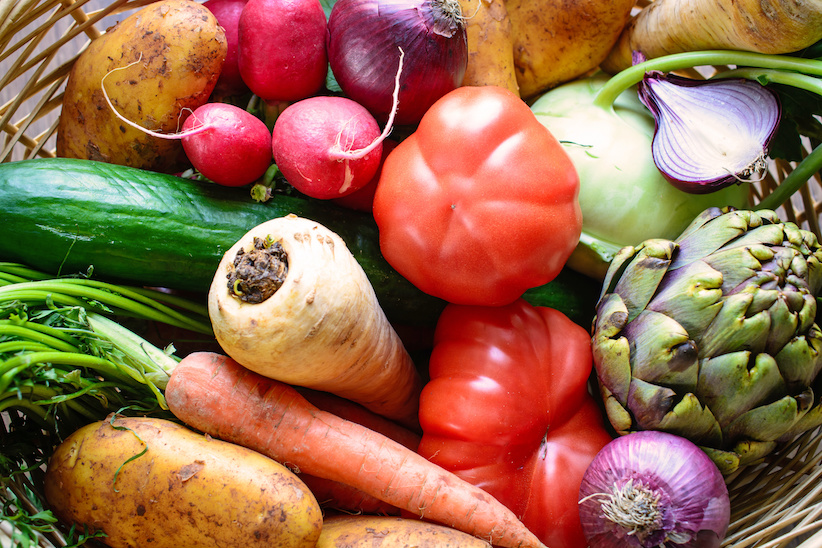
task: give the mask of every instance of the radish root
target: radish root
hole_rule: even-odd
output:
[[[404,58],[404,50],[399,46],[399,59],[397,72],[395,78],[395,84],[392,96],[393,99],[392,108],[382,133],[366,147],[355,150],[344,150],[340,144],[341,140],[342,130],[338,135],[334,146],[330,151],[330,156],[339,160],[359,159],[365,156],[372,151],[386,139],[393,129],[393,124],[398,107],[399,101],[400,79],[402,71]]]
[[[187,131],[168,134],[153,131],[143,127],[127,118],[117,111],[110,99],[105,87],[105,82],[106,78],[115,72],[127,69],[141,62],[142,58],[141,52],[138,59],[122,67],[115,68],[106,73],[102,78],[100,83],[103,96],[107,104],[116,117],[129,126],[142,132],[157,138],[173,140],[178,139],[197,134],[212,128],[213,126],[207,124],[203,124],[195,127]]]

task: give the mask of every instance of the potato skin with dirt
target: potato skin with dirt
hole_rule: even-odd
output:
[[[204,436],[176,423],[162,419],[134,417],[95,422],[79,429],[59,445],[49,462],[44,485],[46,499],[54,513],[66,523],[85,524],[108,535],[102,541],[115,548],[197,548],[260,547],[305,548],[315,546],[322,526],[322,514],[316,499],[306,486],[288,469],[271,459],[246,448]],[[145,449],[145,453],[126,463]]]
[[[188,113],[206,102],[215,86],[227,53],[225,32],[209,9],[194,0],[162,0],[144,7],[109,29],[80,54],[69,75],[57,131],[56,156],[87,159],[163,172],[173,172],[186,164],[181,141],[154,137],[126,124],[115,115],[104,99],[101,84],[104,76],[111,71],[138,62],[133,66],[111,73],[105,80],[105,88],[111,102],[124,117],[144,128],[161,133],[177,133]]]
[[[412,518],[360,515],[334,515],[326,518],[316,548],[404,548],[408,547],[421,548],[491,548],[490,544],[483,540],[458,530]]]
[[[512,28],[513,54],[517,80],[522,98],[528,98],[581,76],[596,68],[606,57],[618,39],[629,18],[636,0],[506,0],[506,6]]]

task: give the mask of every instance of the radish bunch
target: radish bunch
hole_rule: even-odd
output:
[[[242,186],[261,179],[273,161],[289,183],[301,193],[315,198],[340,200],[369,186],[364,199],[339,201],[342,206],[369,209],[376,177],[384,159],[383,142],[390,133],[399,110],[399,97],[410,97],[401,84],[405,44],[394,46],[380,56],[386,78],[380,79],[380,93],[387,96],[380,103],[379,122],[372,108],[347,96],[333,95],[325,89],[329,66],[330,28],[320,0],[207,0],[206,4],[226,30],[229,50],[217,89],[218,95],[254,94],[270,112],[278,113],[272,129],[255,116],[240,109],[210,104],[200,112],[195,111],[184,126],[184,148],[193,166],[208,179],[227,186]],[[419,52],[410,59],[412,67],[421,62]],[[367,27],[361,29],[366,37]]]

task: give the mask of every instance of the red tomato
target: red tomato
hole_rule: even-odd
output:
[[[509,305],[498,307],[447,305],[438,322],[429,366],[430,380],[421,392],[420,421],[423,431],[418,453],[490,493],[521,517],[523,523],[547,545],[556,548],[578,548],[586,545],[578,513],[578,495],[583,475],[596,454],[611,440],[601,413],[587,386],[592,369],[592,353],[588,333],[557,310],[545,307],[535,307],[520,299]]]
[[[416,131],[402,142],[386,159],[375,195],[373,213],[380,230],[380,245],[384,256],[396,270],[423,291],[455,304],[500,305],[514,301],[527,289],[548,283],[558,274],[578,242],[582,221],[578,200],[579,177],[566,151],[518,96],[500,87],[459,87],[436,102],[423,117]]]

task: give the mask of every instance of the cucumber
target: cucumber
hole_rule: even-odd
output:
[[[367,274],[389,321],[410,325],[433,325],[446,303],[419,290],[389,266],[380,253],[377,227],[370,215],[341,208],[333,203],[299,196],[276,195],[262,204],[251,200],[247,188],[231,188],[133,168],[86,160],[58,158],[26,160],[0,164],[0,215],[4,237],[0,238],[0,260],[17,262],[54,275],[85,273],[92,267],[92,277],[118,283],[161,287],[195,293],[206,293],[222,255],[251,228],[267,220],[292,213],[319,222],[340,235]],[[527,300],[562,310],[577,322],[589,327],[599,286],[577,283],[582,277],[571,275],[564,280],[531,290]]]

